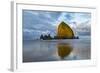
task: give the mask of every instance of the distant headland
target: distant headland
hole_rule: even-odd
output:
[[[74,33],[70,26],[63,21],[58,25],[57,32],[56,36],[52,37],[51,36],[50,34],[45,35],[41,34],[40,39],[45,40],[59,39],[79,39],[79,37],[74,35]]]

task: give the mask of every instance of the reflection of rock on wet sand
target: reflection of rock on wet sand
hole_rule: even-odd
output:
[[[69,55],[73,49],[69,44],[63,43],[61,43],[57,45],[58,51],[58,57],[59,55],[61,59],[63,59]]]

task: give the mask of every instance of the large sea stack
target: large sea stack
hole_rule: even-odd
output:
[[[64,22],[62,21],[59,25],[57,31],[57,37],[60,39],[73,39],[74,37],[74,33],[70,26]]]

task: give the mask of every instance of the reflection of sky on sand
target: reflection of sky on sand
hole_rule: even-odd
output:
[[[39,40],[35,41],[34,39],[34,41],[30,40],[32,41],[27,40],[29,41],[24,41],[23,50],[23,62],[32,62],[47,61],[53,61],[68,60],[79,60],[90,59],[91,55],[90,57],[90,47],[91,49],[90,44],[90,40],[88,39],[77,39],[71,40],[71,39],[69,40]],[[61,58],[62,54],[64,58],[62,60]],[[61,48],[64,52],[64,53],[61,52]],[[60,51],[60,55],[59,57],[59,53]]]

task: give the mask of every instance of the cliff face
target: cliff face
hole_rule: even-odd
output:
[[[72,29],[68,26],[69,25],[64,22],[61,22],[58,27],[57,32],[57,37],[61,38],[62,39],[66,39],[66,38],[70,39],[74,37],[74,33]]]

